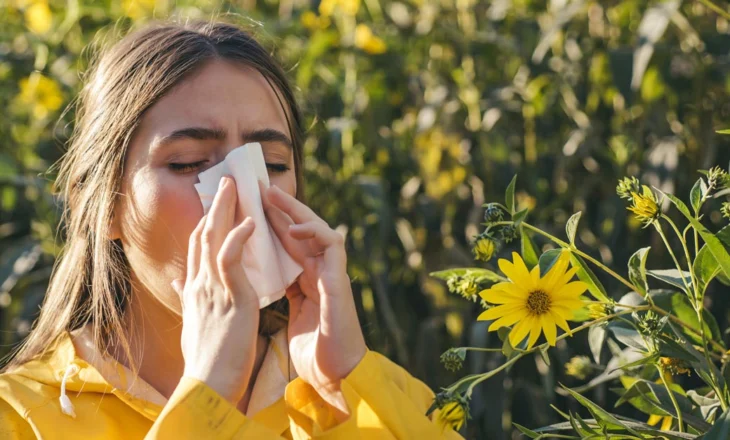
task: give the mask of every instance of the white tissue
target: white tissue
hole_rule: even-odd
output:
[[[251,216],[255,224],[254,233],[243,247],[242,266],[259,299],[259,307],[263,308],[284,296],[286,290],[296,279],[303,270],[285,250],[273,229],[268,222],[263,209],[258,181],[261,180],[268,189],[270,185],[262,149],[260,143],[248,143],[231,151],[222,162],[197,175],[200,181],[195,187],[199,195],[205,214],[209,211],[218,188],[220,179],[225,175],[231,175],[235,181],[238,197],[237,207],[241,214],[240,218]]]

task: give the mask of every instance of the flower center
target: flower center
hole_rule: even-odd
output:
[[[534,315],[541,315],[548,312],[551,304],[550,297],[547,293],[541,290],[537,290],[530,293],[527,299],[527,308],[530,313]]]

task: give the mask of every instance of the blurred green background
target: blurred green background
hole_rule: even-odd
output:
[[[453,295],[428,272],[457,266],[496,267],[473,261],[469,240],[482,230],[483,202],[502,201],[505,188],[515,172],[518,176],[517,204],[534,209],[529,221],[560,236],[569,215],[583,210],[579,239],[580,247],[623,273],[630,254],[640,246],[652,245],[662,259],[659,237],[630,218],[614,190],[618,178],[633,175],[662,190],[686,196],[701,168],[728,164],[730,139],[714,132],[730,126],[730,23],[702,1],[458,0],[244,0],[235,2],[130,0],[116,1],[6,0],[0,7],[0,212],[0,357],[28,332],[43,297],[54,260],[62,245],[57,222],[62,204],[50,191],[55,172],[48,169],[61,155],[74,123],[72,102],[90,58],[89,43],[111,39],[154,18],[221,18],[253,29],[287,67],[307,117],[305,176],[309,205],[333,226],[346,230],[351,277],[367,342],[436,389],[469,372],[484,371],[503,362],[499,354],[470,355],[460,373],[448,373],[437,359],[449,346],[500,344],[476,319],[480,306]],[[515,439],[511,421],[533,428],[560,420],[550,405],[577,411],[578,405],[554,391],[558,383],[574,386],[585,382],[566,375],[563,366],[573,355],[589,353],[584,335],[577,335],[550,352],[550,365],[537,355],[479,387],[472,401],[472,418],[465,432],[469,438]],[[728,325],[728,293],[716,285],[707,303],[724,329]],[[586,396],[611,408],[615,397],[604,383]],[[615,299],[627,292],[609,279],[602,280]],[[706,220],[714,231],[725,221],[715,212]],[[647,417],[621,406],[616,412],[643,420]],[[517,249],[518,241],[499,252],[502,257]]]

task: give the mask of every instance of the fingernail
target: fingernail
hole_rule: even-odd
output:
[[[223,176],[220,180],[219,185],[219,189],[223,189],[227,183],[228,178],[226,177],[228,176]]]

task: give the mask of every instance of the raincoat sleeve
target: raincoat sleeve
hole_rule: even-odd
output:
[[[176,440],[195,439],[282,439],[279,435],[261,424],[247,417],[236,408],[228,401],[205,383],[189,377],[183,377],[159,416],[145,438],[149,440],[163,440],[172,439]]]
[[[0,398],[0,439],[15,440],[32,440],[37,438],[31,426],[8,402]]]
[[[433,400],[434,394],[428,386],[413,377],[402,368],[376,352],[368,351],[359,364],[341,383],[341,389],[349,409],[350,417],[338,424],[328,406],[311,386],[299,378],[287,385],[285,397],[290,418],[290,427],[294,438],[337,439],[462,439],[460,435],[448,427],[444,429],[433,420],[425,415]]]

